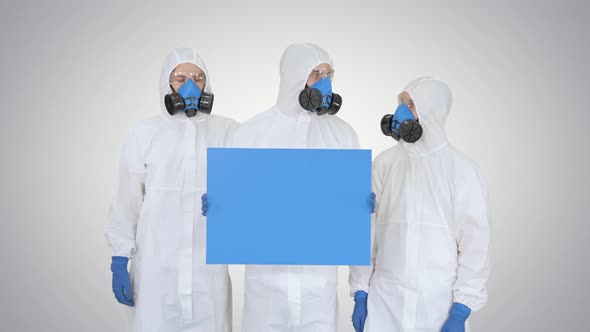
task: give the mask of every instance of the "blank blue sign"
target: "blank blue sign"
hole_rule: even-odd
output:
[[[371,256],[370,234],[371,150],[283,149],[248,149],[208,148],[208,161],[207,264],[335,265],[369,265]]]

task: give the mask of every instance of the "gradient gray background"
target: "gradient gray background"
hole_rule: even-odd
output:
[[[589,319],[589,175],[588,100],[590,84],[589,5],[583,3],[497,2],[484,4],[365,1],[346,6],[343,1],[293,2],[279,6],[275,1],[246,1],[231,3],[163,1],[159,3],[137,2],[137,6],[103,2],[55,1],[50,4],[17,1],[0,4],[2,118],[0,136],[2,151],[0,199],[2,227],[0,233],[0,331],[125,331],[124,310],[111,293],[110,252],[103,235],[116,159],[126,130],[142,119],[159,113],[158,84],[161,62],[171,47],[198,47],[209,68],[216,97],[214,113],[243,121],[273,105],[278,89],[278,66],[281,53],[291,42],[312,41],[327,49],[335,57],[335,90],[345,98],[341,116],[357,130],[363,147],[373,149],[374,157],[394,143],[380,133],[379,122],[383,114],[394,111],[398,91],[417,76],[432,75],[446,80],[454,91],[455,102],[447,129],[451,142],[479,162],[488,183],[493,225],[493,272],[489,285],[489,304],[471,317],[474,331],[587,331]],[[351,331],[352,300],[347,296],[347,267],[340,270],[340,331]],[[243,267],[231,267],[234,289],[234,328],[239,332],[243,294]]]

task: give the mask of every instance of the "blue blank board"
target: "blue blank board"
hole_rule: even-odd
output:
[[[208,163],[207,264],[335,265],[369,265],[371,256],[370,235],[371,150],[279,149],[248,149],[208,148]]]

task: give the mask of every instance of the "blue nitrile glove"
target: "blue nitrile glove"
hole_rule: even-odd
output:
[[[208,205],[208,200],[207,193],[204,193],[201,198],[202,202],[202,206],[201,208],[203,217],[207,215]]]
[[[376,194],[372,192],[370,198],[371,213],[373,214],[375,212],[376,204]]]
[[[368,294],[363,291],[357,291],[354,296],[355,304],[353,311],[352,318],[353,326],[356,332],[362,332],[364,329],[365,322],[367,315],[367,302]]]
[[[120,303],[133,307],[134,305],[133,298],[133,294],[131,286],[130,277],[127,268],[128,258],[120,256],[112,256],[111,270],[113,274],[112,281],[112,288],[116,298]]]
[[[465,332],[465,322],[470,314],[471,313],[471,309],[464,305],[460,303],[453,303],[451,308],[449,312],[449,316],[442,328],[440,332]]]

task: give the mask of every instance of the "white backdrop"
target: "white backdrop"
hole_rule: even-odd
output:
[[[379,121],[385,113],[394,111],[397,94],[409,80],[429,74],[449,82],[456,98],[449,121],[448,134],[452,143],[479,162],[488,183],[493,219],[493,273],[489,284],[490,304],[472,316],[473,331],[586,331],[588,319],[590,229],[587,216],[590,186],[587,126],[590,121],[587,103],[590,49],[588,38],[590,8],[585,2],[531,3],[496,2],[492,3],[362,1],[344,5],[344,1],[303,2],[254,1],[216,2],[209,1],[111,2],[54,1],[50,3],[24,1],[0,4],[2,118],[0,136],[2,160],[0,255],[0,331],[125,331],[124,311],[111,293],[110,252],[103,235],[115,163],[125,131],[140,120],[158,113],[158,79],[162,59],[172,47],[198,47],[209,68],[215,99],[214,113],[243,121],[273,105],[278,89],[278,68],[281,52],[292,42],[313,41],[334,54],[336,74],[333,89],[344,97],[343,107],[339,114],[357,130],[363,148],[373,149],[373,157],[395,143],[380,133]],[[349,323],[353,302],[347,295],[347,268],[340,268],[340,331],[354,331]],[[231,267],[234,291],[234,328],[239,331],[243,293],[243,267]]]

